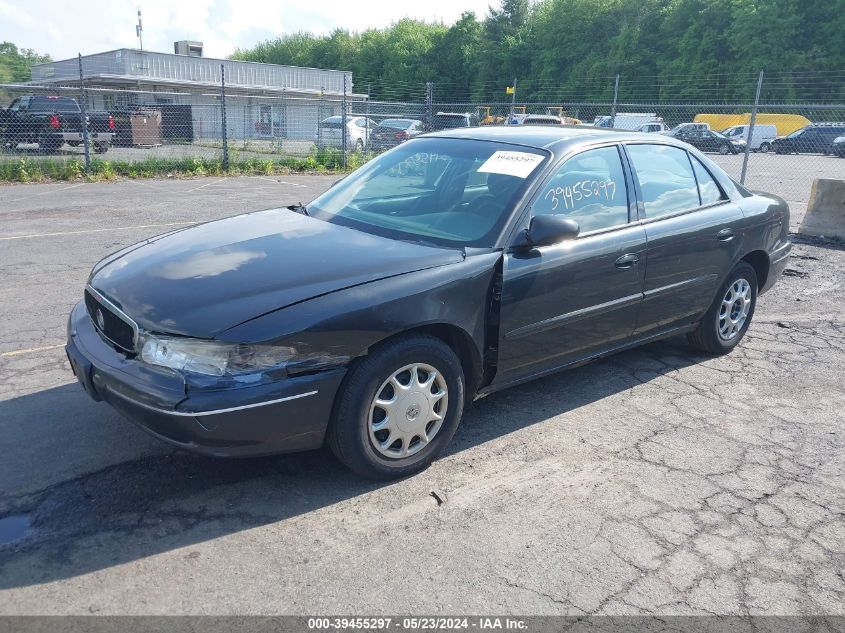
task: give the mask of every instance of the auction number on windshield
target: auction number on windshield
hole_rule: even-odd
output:
[[[615,181],[608,179],[603,181],[591,180],[578,181],[572,185],[553,187],[548,189],[543,198],[551,203],[551,211],[556,211],[562,203],[564,209],[573,209],[582,201],[593,198],[599,201],[610,201],[614,199],[617,187]]]

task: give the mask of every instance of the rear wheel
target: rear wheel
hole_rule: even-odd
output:
[[[356,142],[355,147],[355,151],[358,153],[362,153],[364,149],[364,144],[362,140],[358,139]]]
[[[350,371],[337,397],[327,437],[328,444],[340,461],[359,474],[370,479],[386,480],[407,476],[425,469],[446,447],[454,434],[461,419],[464,403],[464,377],[459,358],[442,340],[426,335],[413,335],[387,343],[361,359]]]
[[[759,151],[763,153],[768,153],[772,148],[770,143],[766,142],[763,142],[759,148]]]
[[[731,272],[720,288],[713,302],[695,331],[688,334],[688,340],[694,347],[711,354],[717,355],[729,352],[740,342],[750,325],[756,305],[758,282],[754,268],[745,262],[740,262]]]
[[[56,152],[64,142],[62,140],[52,136],[47,135],[45,136],[39,136],[38,141],[38,149],[40,153],[48,154]]]
[[[94,146],[95,152],[99,154],[102,154],[107,152],[110,146],[108,143],[95,143]]]

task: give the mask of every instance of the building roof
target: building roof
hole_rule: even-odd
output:
[[[226,85],[236,89],[315,94],[343,94],[345,77],[346,92],[351,95],[353,91],[351,71],[320,69],[172,54],[123,48],[82,57],[83,79],[117,84],[130,82],[164,84],[201,88],[218,87],[221,82],[221,68],[225,73]],[[32,82],[39,84],[73,84],[79,81],[79,59],[68,59],[34,65],[32,69]]]

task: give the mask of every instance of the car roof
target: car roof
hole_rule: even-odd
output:
[[[569,126],[559,125],[551,126],[537,125],[529,126],[489,125],[489,126],[458,128],[429,133],[421,136],[427,137],[454,138],[502,142],[549,150],[557,153],[565,150],[570,146],[592,142],[622,142],[626,141],[673,145],[683,147],[687,146],[671,137],[648,133],[608,128],[598,128],[587,126]]]

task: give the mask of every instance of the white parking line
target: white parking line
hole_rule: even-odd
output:
[[[201,185],[192,189],[190,189],[183,193],[190,193],[209,186],[223,182],[228,179],[223,178],[218,180]]]
[[[49,345],[51,346],[36,347],[16,350],[5,352],[0,353],[0,358],[5,357],[9,357],[51,350],[63,347],[65,345],[63,344]]]
[[[113,227],[84,230],[34,234],[11,236],[0,236],[0,241],[59,236],[76,235],[112,231],[130,230],[135,229],[156,228],[178,226],[188,226],[196,224],[198,222],[176,222],[169,223]]]
[[[30,194],[24,197],[9,199],[11,200],[4,201],[8,203],[20,201],[29,199],[34,197],[52,194],[84,186],[90,183],[81,183],[77,184],[50,190],[38,193]]]

